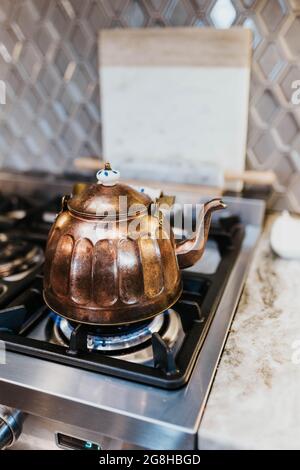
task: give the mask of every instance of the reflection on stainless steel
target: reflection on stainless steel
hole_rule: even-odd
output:
[[[25,416],[20,410],[9,408],[5,406],[0,406],[0,450],[3,450],[11,446],[16,442],[20,435],[22,431],[22,426]]]
[[[112,353],[120,359],[135,363],[153,364],[153,350],[150,341],[153,333],[160,332],[162,339],[168,344],[169,348],[179,348],[182,343],[184,336],[182,329],[180,317],[176,311],[170,308],[167,312],[156,317],[147,324],[139,327],[131,328],[126,332],[122,334],[102,334],[98,331],[95,335],[88,335],[88,349],[93,350],[97,350],[108,354]],[[53,337],[55,342],[67,346],[74,327],[65,319],[57,316],[53,323]]]
[[[187,268],[188,271],[197,272],[204,274],[214,274],[217,270],[219,264],[221,260],[220,252],[218,251],[216,242],[212,240],[209,240],[206,247],[203,257],[193,266],[191,268]]]

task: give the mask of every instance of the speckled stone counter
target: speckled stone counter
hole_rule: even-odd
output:
[[[219,366],[200,427],[199,442],[200,449],[300,449],[300,261],[291,261],[280,259],[271,251],[269,243],[269,230],[276,216],[270,216],[255,255],[246,284]]]

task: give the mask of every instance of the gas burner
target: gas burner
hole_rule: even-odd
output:
[[[117,327],[114,329],[110,328],[107,331],[107,328],[93,327],[93,334],[92,332],[87,336],[88,344],[87,342],[88,349],[90,349],[107,352],[108,351],[122,350],[137,346],[150,339],[153,333],[159,331],[163,325],[164,321],[164,315],[162,314],[157,316],[150,322],[141,324],[134,326]],[[59,328],[66,339],[69,340],[74,329],[74,325],[64,318],[58,318],[60,319],[54,324]]]
[[[35,266],[39,265],[44,261],[44,256],[42,248],[27,241],[21,240],[11,240],[8,238],[0,241],[0,278],[6,278],[6,280],[18,280],[14,277],[25,273]]]
[[[181,334],[182,330],[180,316],[174,310],[170,309],[165,312],[157,316],[149,322],[144,322],[137,325],[129,325],[112,328],[108,327],[92,327],[92,331],[87,335],[87,349],[97,351],[111,355],[117,356],[121,359],[137,363],[147,363],[153,359],[153,351],[150,341],[154,333],[160,333],[162,339],[167,343],[169,348],[174,348],[175,344],[182,342]],[[53,336],[56,343],[68,346],[73,331],[77,325],[55,314],[51,314],[54,321]]]

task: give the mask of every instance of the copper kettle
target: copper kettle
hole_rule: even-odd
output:
[[[203,218],[194,237],[176,243],[172,229],[167,220],[148,195],[119,182],[119,173],[106,164],[105,168],[97,173],[98,183],[87,186],[80,194],[63,197],[61,212],[58,215],[50,232],[47,244],[44,283],[44,298],[51,310],[72,321],[97,325],[119,325],[143,321],[151,318],[172,306],[180,296],[182,291],[180,268],[191,266],[202,256],[208,236],[212,211],[226,207],[219,198],[204,204]]]

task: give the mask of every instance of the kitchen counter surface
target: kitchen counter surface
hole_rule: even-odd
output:
[[[201,424],[199,441],[200,449],[300,449],[300,270],[300,261],[279,259],[270,249],[269,238],[270,228],[276,216],[272,215],[268,219],[262,238],[259,242],[242,297],[225,346]]]

